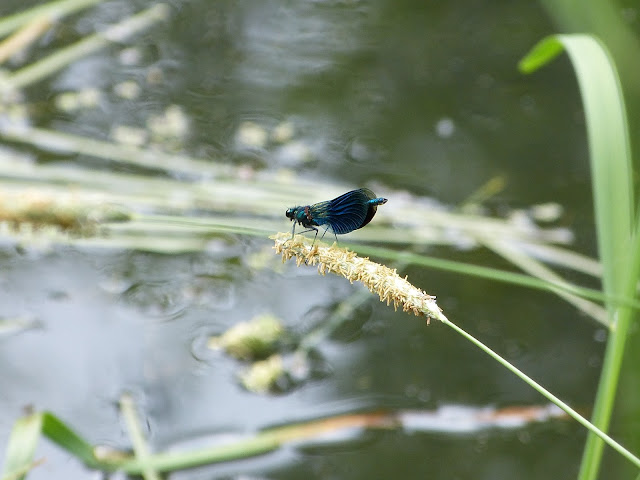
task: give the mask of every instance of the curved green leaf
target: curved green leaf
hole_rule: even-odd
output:
[[[529,72],[549,61],[553,56],[554,49],[560,46],[568,53],[574,67],[583,101],[589,145],[596,226],[599,254],[603,270],[603,288],[607,298],[634,296],[640,269],[640,251],[635,241],[634,208],[634,195],[632,185],[632,161],[625,104],[616,67],[607,49],[596,37],[588,35],[558,35],[542,40],[520,63],[520,70]],[[632,312],[628,307],[607,302],[607,308],[611,322],[611,327],[599,386],[592,419],[593,424],[605,432],[608,428],[613,408],[628,328],[632,317]],[[603,442],[590,433],[585,450],[580,475],[581,479],[596,479],[602,455]]]

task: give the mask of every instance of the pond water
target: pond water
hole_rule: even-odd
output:
[[[485,204],[496,216],[533,204],[556,202],[564,208],[558,224],[574,231],[574,249],[595,256],[587,148],[580,100],[570,64],[564,57],[531,77],[518,74],[517,61],[554,27],[537,2],[306,1],[174,1],[170,3],[171,18],[129,41],[85,58],[25,91],[35,125],[107,140],[117,125],[144,128],[149,118],[177,105],[189,128],[175,149],[200,157],[259,170],[290,171],[307,180],[353,185],[372,185],[431,198],[455,208],[494,177],[504,178],[505,187]],[[123,391],[133,392],[155,451],[227,434],[235,436],[279,424],[376,409],[429,410],[448,405],[506,407],[545,404],[541,396],[453,332],[432,321],[430,326],[372,299],[357,307],[352,320],[317,348],[321,363],[306,382],[280,395],[260,395],[244,391],[235,380],[239,362],[202,349],[202,339],[266,311],[280,317],[291,331],[301,335],[330,314],[339,302],[362,290],[343,279],[287,264],[279,271],[255,269],[247,258],[272,246],[265,238],[235,236],[199,253],[165,254],[74,246],[18,249],[9,241],[3,246],[0,300],[4,316],[31,315],[39,321],[35,328],[1,339],[0,448],[3,452],[10,429],[25,407],[54,411],[93,443],[129,447],[116,402]],[[171,478],[475,478],[570,478],[577,472],[586,432],[569,421],[553,421],[512,430],[489,429],[469,434],[394,430],[307,448],[288,448],[248,461],[181,472]],[[402,270],[417,285],[434,294],[449,318],[480,338],[570,404],[588,411],[595,391],[604,346],[602,328],[553,295],[452,273],[413,267]],[[62,21],[41,46],[43,54],[152,5],[148,2],[108,1]],[[37,456],[47,460],[29,479],[97,478],[65,453],[44,442]],[[248,150],[237,147],[240,127],[254,124],[268,131],[284,123],[295,129],[296,145]],[[53,105],[59,93],[89,88],[102,92],[99,108],[63,113]],[[505,262],[486,251],[433,247],[428,255],[505,268]],[[36,152],[39,163],[93,165],[95,158],[47,154]],[[274,232],[290,228],[283,204],[269,219]],[[128,81],[142,90],[127,100],[113,90]],[[23,2],[6,2],[0,13],[16,12]],[[125,167],[100,164],[100,168],[126,172]]]

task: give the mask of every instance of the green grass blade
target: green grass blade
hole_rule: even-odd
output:
[[[640,259],[637,243],[633,239],[634,196],[632,185],[632,161],[626,112],[620,81],[611,56],[599,40],[590,35],[557,35],[543,40],[520,63],[521,71],[529,72],[553,58],[552,52],[560,45],[568,53],[575,69],[584,105],[590,154],[595,214],[599,254],[603,268],[603,288],[607,297],[633,296],[638,279],[638,266]],[[592,423],[606,432],[611,418],[628,329],[633,313],[629,308],[607,302],[610,318],[615,321],[610,330],[605,357],[592,418]],[[597,436],[589,435],[583,456],[579,479],[590,480],[597,478],[603,450],[603,443]]]
[[[640,302],[632,296],[607,296],[600,291],[570,283],[556,275],[554,280],[547,280],[533,276],[515,272],[441,258],[432,257],[407,251],[399,251],[387,248],[356,244],[343,244],[348,248],[360,254],[404,262],[408,265],[417,265],[438,270],[450,272],[507,283],[518,286],[558,293],[568,293],[577,297],[626,306],[637,310],[640,306]],[[610,324],[602,321],[603,326],[609,328]]]
[[[493,358],[506,368],[528,384],[568,414],[572,418],[589,430],[590,434],[596,436],[601,442],[605,442],[612,448],[634,465],[640,469],[640,459],[592,423],[588,421],[566,403],[546,389],[534,380],[491,349],[461,328],[446,318],[441,321],[454,330]]]
[[[61,420],[50,412],[42,412],[42,433],[49,439],[73,455],[88,466],[96,468],[100,465],[94,454],[93,447],[85,440],[68,426]]]
[[[123,394],[120,399],[120,405],[121,413],[125,420],[134,451],[135,456],[142,466],[142,475],[145,480],[160,480],[160,474],[149,464],[148,460],[150,453],[148,445],[143,433],[133,399],[130,394]]]
[[[38,18],[46,16],[60,20],[64,17],[82,9],[88,8],[103,0],[58,0],[45,3],[6,17],[0,18],[0,36],[3,36],[13,31]]]
[[[54,53],[23,68],[6,77],[4,81],[10,88],[23,88],[57,72],[80,58],[90,55],[116,41],[123,41],[156,23],[166,19],[169,14],[169,6],[159,3],[117,24],[110,27],[104,32],[91,35],[73,45],[58,50]]]
[[[43,434],[64,449],[89,466],[94,467],[98,466],[98,462],[94,454],[92,446],[67,426],[53,414],[46,412],[30,414],[18,420],[15,424],[10,437],[5,461],[2,474],[2,480],[22,479],[34,464],[34,455],[38,441]]]

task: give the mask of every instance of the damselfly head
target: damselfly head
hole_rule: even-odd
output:
[[[297,208],[288,208],[285,213],[286,217],[293,221],[295,220],[295,216]]]

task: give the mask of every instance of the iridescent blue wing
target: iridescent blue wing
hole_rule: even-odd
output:
[[[311,215],[318,225],[328,224],[335,234],[346,234],[367,224],[371,219],[375,213],[375,205],[370,205],[369,200],[376,198],[372,191],[364,188],[348,192],[332,200],[315,204],[310,207]],[[373,212],[369,213],[372,208]]]

